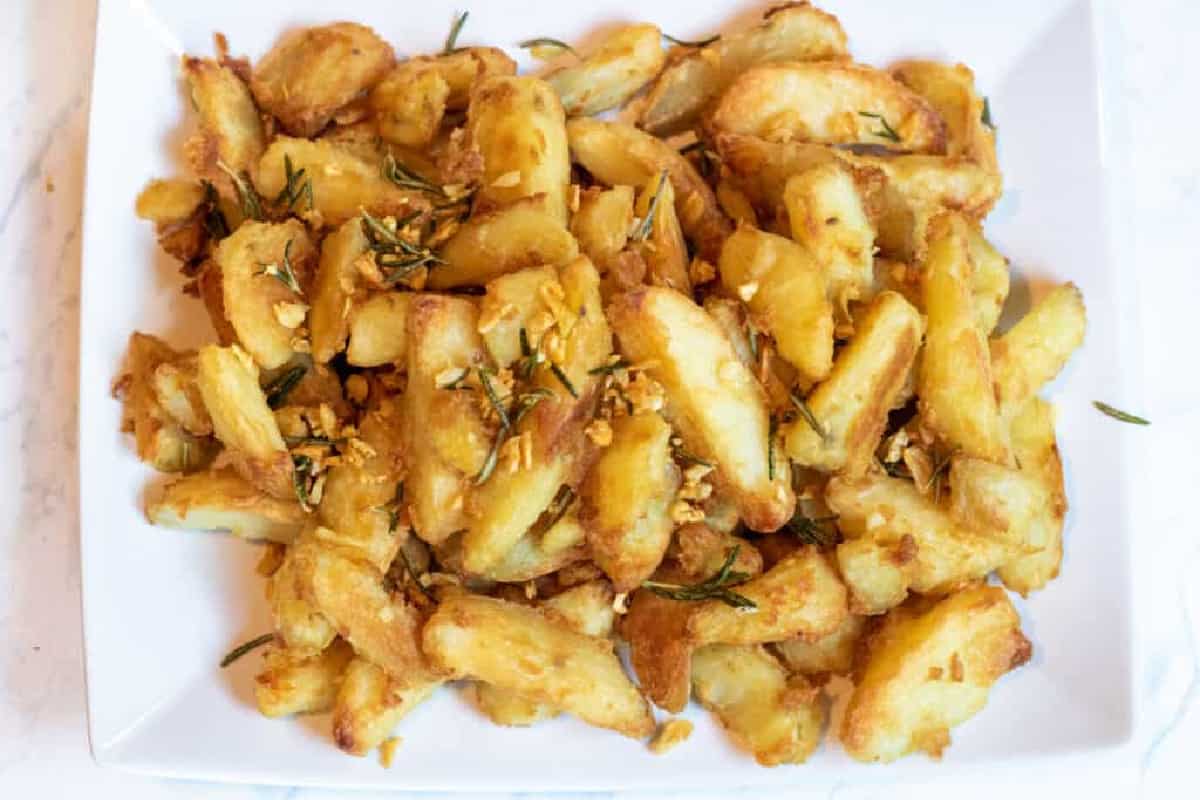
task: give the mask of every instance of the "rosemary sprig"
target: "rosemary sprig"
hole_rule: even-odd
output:
[[[498,463],[499,452],[507,438],[503,429],[496,437],[490,449],[480,470],[473,479],[473,485],[478,486],[484,484],[493,474]]]
[[[831,530],[825,526],[829,525],[838,519],[838,515],[812,518],[806,516],[802,513],[798,512],[785,524],[784,529],[795,535],[804,542],[818,546],[827,547],[837,543],[839,538],[836,529]]]
[[[519,344],[521,356],[514,371],[521,375],[523,378],[528,379],[532,376],[537,364],[537,350],[531,346],[526,329],[522,326],[519,330]]]
[[[294,455],[292,458],[294,470],[293,475],[293,487],[301,506],[306,512],[311,510],[309,503],[309,478],[313,476],[314,463],[308,455]]]
[[[255,638],[239,645],[227,653],[221,660],[219,664],[220,668],[226,668],[243,656],[255,649],[271,642],[275,637],[273,633],[268,633]]]
[[[261,201],[248,172],[244,170],[238,174],[222,161],[218,160],[216,166],[228,175],[238,195],[240,207],[245,217],[263,222],[266,218]]]
[[[456,17],[448,33],[441,53],[445,55],[451,54],[460,49],[456,45],[459,35],[469,16],[469,11],[465,11]]]
[[[568,485],[562,485],[551,502],[534,523],[529,530],[530,535],[538,538],[550,530],[566,515],[576,498],[576,493]]]
[[[686,47],[699,48],[712,44],[721,39],[720,33],[703,39],[694,41],[682,40],[665,33],[662,33],[663,38],[675,45]]]
[[[312,210],[314,206],[312,184],[311,178],[305,178],[306,168],[295,170],[289,154],[284,154],[285,184],[273,201],[273,205],[286,211],[291,211],[297,201],[303,197],[307,202],[307,209]]]
[[[557,48],[568,52],[579,58],[578,52],[570,45],[560,40],[547,37],[536,37],[518,42],[518,47],[525,49],[529,49],[545,47]]]
[[[607,375],[623,369],[627,369],[633,365],[624,358],[619,358],[617,361],[590,369],[588,372],[589,375]]]
[[[882,130],[876,130],[871,132],[872,135],[892,141],[897,143],[901,142],[901,138],[897,132],[892,128],[886,119],[882,114],[864,111],[859,111],[858,114],[863,117],[874,119],[880,122],[882,126]]]
[[[204,192],[203,201],[203,224],[207,234],[210,239],[218,240],[224,238],[230,234],[228,222],[219,206],[219,198],[215,186],[208,180],[201,181]]]
[[[983,100],[983,106],[981,116],[981,123],[993,131],[995,131],[996,127],[993,121],[991,113],[989,98],[985,96]]]
[[[375,255],[375,263],[382,269],[387,271],[383,281],[385,286],[391,286],[405,278],[421,267],[432,267],[444,262],[427,247],[411,244],[399,236],[381,221],[364,210],[360,212],[364,233],[368,241],[368,245]],[[415,217],[411,216],[397,223],[397,229],[401,228]]]
[[[1093,406],[1106,415],[1122,422],[1133,424],[1146,426],[1151,424],[1149,420],[1139,416],[1126,412],[1120,410],[1106,403],[1099,401],[1093,401]]]
[[[293,436],[283,435],[284,442],[290,447],[303,446],[332,446],[343,444],[346,440],[343,438],[333,438],[322,436]]]
[[[555,363],[549,361],[549,366],[551,371],[554,376],[563,386],[573,398],[578,398],[579,394],[577,390],[573,385],[564,371]]]
[[[477,372],[486,396],[490,404],[497,415],[502,429],[507,430],[511,427],[511,423],[508,413],[500,399],[491,381],[490,371],[481,367]]]
[[[699,457],[685,449],[680,441],[678,445],[672,439],[671,444],[672,454],[674,459],[679,462],[692,464],[712,468],[716,468],[713,463]]]
[[[400,188],[414,190],[444,196],[445,192],[442,187],[431,182],[415,172],[396,161],[394,157],[389,154],[385,158],[382,170],[382,174],[384,178]]]
[[[553,392],[543,388],[536,388],[517,397],[510,413],[513,427],[517,426],[520,422],[538,403],[547,398],[553,397]]]
[[[504,412],[507,416],[501,417],[501,427],[496,436],[480,470],[473,479],[474,485],[482,485],[491,477],[498,463],[499,453],[505,442],[514,434],[516,426],[538,403],[547,398],[553,397],[553,393],[543,388],[538,388],[517,396],[514,400],[511,409]],[[489,399],[500,414],[502,409],[498,399],[489,395]],[[509,424],[504,424],[506,418]]]
[[[924,492],[934,491],[934,498],[935,502],[940,501],[942,490],[943,478],[950,466],[952,458],[957,452],[957,447],[942,456],[934,465],[923,487]]]
[[[800,415],[814,432],[819,436],[826,445],[830,444],[831,437],[829,433],[817,419],[803,398],[799,397],[795,392],[791,392],[790,398],[793,405],[797,410]]]
[[[299,383],[307,373],[308,367],[304,365],[299,365],[289,369],[272,380],[264,389],[268,406],[273,410],[280,408],[290,393]]]
[[[654,194],[651,199],[645,217],[636,225],[629,238],[633,241],[643,241],[649,237],[652,232],[654,220],[661,196],[665,186],[668,174],[667,170],[663,170],[660,174],[659,180]]]
[[[731,571],[741,546],[735,545],[729,552],[722,565],[714,575],[699,583],[688,585],[672,584],[647,580],[642,582],[642,587],[662,597],[679,601],[695,602],[713,599],[721,601],[735,608],[744,609],[756,609],[757,605],[754,601],[727,588],[745,582],[750,576],[746,573]]]
[[[290,249],[294,240],[289,239],[285,246],[281,264],[267,264],[257,275],[267,275],[274,278],[282,283],[295,294],[304,294],[290,262]]]

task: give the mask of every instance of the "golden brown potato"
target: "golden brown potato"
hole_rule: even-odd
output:
[[[655,412],[612,419],[612,441],[601,453],[582,486],[582,520],[587,532],[593,560],[612,580],[617,591],[631,591],[653,573],[666,551],[674,525],[670,510],[681,477],[669,453],[670,426]]]
[[[324,224],[337,226],[365,211],[377,217],[393,216],[398,219],[429,209],[429,199],[418,192],[399,188],[384,177],[379,163],[365,159],[353,151],[326,140],[311,141],[278,135],[263,154],[259,162],[256,182],[264,197],[276,197],[287,185],[286,159],[290,159],[295,173],[304,170],[303,181],[311,181],[312,207],[319,215]],[[307,198],[301,197],[294,206],[296,213],[308,211]]]
[[[403,680],[435,680],[440,673],[426,661],[420,642],[420,619],[416,610],[399,594],[389,594],[383,583],[383,574],[367,564],[353,560],[314,540],[299,549],[295,556],[295,578],[301,597],[326,618],[353,647],[356,653],[381,667],[389,674]]]
[[[647,181],[638,197],[635,208],[637,224],[635,228],[634,248],[641,256],[647,267],[647,278],[650,285],[664,286],[690,295],[692,290],[688,269],[689,258],[686,244],[675,210],[675,192],[668,175],[664,172]],[[647,228],[645,219],[653,214]]]
[[[279,40],[254,68],[251,89],[259,105],[278,119],[286,131],[296,136],[313,137],[333,118],[338,110],[381,79],[395,61],[392,48],[368,27],[350,21],[296,30]]]
[[[770,141],[800,140],[823,144],[869,144],[902,151],[939,154],[945,153],[946,139],[945,124],[925,100],[883,72],[867,66],[840,61],[780,63],[756,67],[741,74],[729,86],[706,120],[707,129],[715,133],[737,133],[759,136]]]
[[[135,332],[130,337],[124,366],[113,387],[114,395],[123,401],[121,431],[134,433],[138,458],[161,472],[185,472],[203,468],[212,460],[218,449],[212,439],[191,435],[159,401],[155,378],[158,369],[164,365],[177,363],[183,356],[157,337]]]
[[[758,548],[750,542],[740,538],[729,531],[716,529],[706,522],[682,525],[675,532],[670,557],[689,578],[704,579],[718,572],[735,546],[738,551],[730,569],[753,577],[763,572],[764,560]],[[765,537],[761,537],[756,540],[761,543]]]
[[[295,543],[287,548],[283,561],[267,582],[267,598],[271,609],[275,630],[289,650],[297,653],[316,654],[328,647],[336,635],[336,631],[327,619],[301,595],[300,575],[298,567],[306,549],[322,546],[315,541],[301,536]]]
[[[626,124],[583,118],[569,120],[567,127],[572,158],[590,172],[598,181],[613,186],[620,185],[641,186],[666,169],[675,193],[675,207],[682,229],[701,257],[715,263],[719,256],[722,243],[730,231],[730,225],[718,206],[715,195],[690,162],[664,141]]]
[[[138,217],[162,225],[182,222],[192,215],[205,199],[205,190],[201,183],[193,180],[181,179],[155,179],[146,184],[136,199],[135,212]]]
[[[194,285],[211,323],[219,343],[223,346],[229,346],[236,343],[237,339],[236,333],[225,315],[221,270],[215,262],[210,259],[202,262]]]
[[[588,557],[583,528],[573,511],[568,511],[560,521],[539,537],[524,533],[499,561],[477,573],[469,572],[464,565],[463,557],[462,534],[455,534],[437,546],[438,561],[458,573],[502,583],[523,583],[555,572]]]
[[[760,218],[769,223],[786,214],[785,192],[788,181],[794,176],[821,165],[843,163],[843,153],[827,146],[800,141],[771,142],[756,136],[721,132],[711,137],[722,162],[732,174],[737,186],[754,205]],[[785,223],[783,233],[790,233]]]
[[[989,243],[977,226],[972,226],[968,238],[968,250],[974,267],[971,285],[978,327],[986,336],[990,336],[1000,317],[1009,292],[1010,279],[1007,259]]]
[[[910,590],[923,594],[940,594],[966,582],[982,578],[1014,555],[1009,547],[958,524],[948,511],[936,504],[933,497],[923,495],[911,481],[870,474],[857,480],[831,478],[825,492],[825,501],[838,517],[838,528],[847,539],[837,546],[837,560],[843,579],[851,594],[851,612],[862,614],[879,614],[900,604]]]
[[[993,374],[986,339],[977,326],[970,285],[973,268],[967,245],[967,224],[961,217],[950,215],[939,218],[931,234],[922,282],[922,293],[928,326],[918,379],[919,411],[922,425],[937,435],[947,447],[963,454],[1003,463],[1008,461],[1007,437],[999,414],[992,378]]]
[[[541,606],[548,618],[559,621],[573,629],[590,636],[604,638],[612,634],[616,616],[613,606],[614,596],[613,587],[605,580],[594,580],[574,586],[542,602]]]
[[[805,1],[775,7],[766,13],[762,22],[747,30],[722,36],[715,42],[702,48],[675,51],[667,68],[653,85],[646,105],[640,115],[639,126],[659,136],[677,133],[692,127],[704,109],[721,94],[738,75],[753,66],[772,62],[834,59],[846,55],[846,36],[835,16],[815,8]]]
[[[518,200],[505,207],[476,216],[464,223],[442,248],[438,255],[445,261],[430,272],[428,287],[437,290],[467,285],[482,285],[501,275],[532,266],[564,264],[577,256],[579,247],[566,227],[545,210],[545,204],[541,195]]]
[[[636,364],[648,364],[647,373],[664,387],[667,399],[666,412],[689,451],[715,465],[718,479],[731,495],[745,524],[755,531],[773,531],[790,519],[795,501],[783,465],[778,465],[772,478],[768,450],[769,420],[762,390],[722,332],[720,327],[688,297],[665,288],[652,287],[618,296],[607,309],[623,355]]]
[[[917,60],[909,60],[893,65],[890,70],[894,78],[926,99],[947,125],[947,156],[962,157],[994,173],[998,172],[995,149],[995,132],[983,119],[985,102],[976,90],[973,73],[966,65]]]
[[[884,292],[877,296],[857,323],[855,333],[848,344],[838,355],[829,378],[817,386],[807,399],[807,406],[821,431],[817,431],[803,414],[781,428],[787,456],[800,465],[829,472],[838,471],[851,475],[862,474],[870,464],[887,421],[887,414],[899,398],[921,342],[921,321],[918,312],[896,292]]]
[[[363,756],[383,742],[403,717],[428,697],[442,681],[438,679],[391,675],[381,668],[363,658],[355,658],[347,665],[333,704],[332,736],[339,749],[352,755]]]
[[[950,741],[949,730],[979,712],[987,702],[990,687],[1003,675],[1030,660],[1032,647],[1021,631],[1019,617],[1002,588],[976,585],[951,595],[928,610],[884,627],[871,647],[843,719],[840,738],[849,755],[859,761],[891,761],[919,749],[937,758]]]
[[[260,713],[268,717],[277,717],[300,713],[317,713],[327,711],[332,706],[342,683],[343,673],[353,657],[353,649],[339,638],[318,654],[293,651],[289,648],[273,645],[266,652],[262,671],[255,678],[255,700]]]
[[[832,673],[842,675],[849,673],[853,666],[855,655],[865,628],[866,617],[852,614],[847,616],[836,630],[814,641],[802,636],[773,644],[775,651],[789,670],[816,678]]]
[[[716,644],[697,649],[692,658],[692,682],[698,701],[714,715],[736,744],[751,753],[761,766],[803,763],[818,745],[825,719],[825,712],[820,690],[810,684],[800,675],[789,676],[784,668],[762,646],[740,646]]]
[[[794,240],[804,246],[824,271],[829,285],[829,296],[843,309],[848,300],[864,297],[872,283],[875,230],[860,192],[850,171],[840,164],[827,163],[815,166],[790,178],[784,188],[784,200],[788,213],[791,235]]]
[[[289,361],[296,351],[295,341],[307,318],[308,307],[302,290],[318,255],[304,225],[295,218],[278,224],[247,221],[219,244],[214,257],[221,269],[225,313],[237,333],[240,345],[265,369],[274,369]]]
[[[619,28],[602,41],[596,50],[587,54],[578,64],[556,70],[545,76],[545,80],[558,93],[567,116],[592,115],[622,105],[659,73],[666,59],[661,42],[661,33],[656,26],[649,24],[636,24]]]
[[[226,170],[235,174],[252,173],[266,145],[262,122],[250,91],[233,70],[212,60],[184,56],[182,65],[192,102],[200,118],[200,134],[186,145],[186,153],[191,169],[197,176],[211,181],[228,197],[236,197],[231,179]]]
[[[414,295],[410,292],[380,292],[351,308],[348,320],[348,340],[346,348],[347,363],[361,367],[375,367],[389,364],[404,366],[407,356],[407,332],[408,316]]]
[[[715,191],[718,202],[723,212],[737,225],[746,225],[752,227],[759,227],[757,213],[747,194],[728,178],[722,178],[718,183]]]
[[[556,717],[561,713],[560,709],[550,703],[535,699],[520,693],[486,683],[473,683],[469,688],[469,696],[472,703],[495,724],[506,726],[527,726]]]
[[[1002,414],[1009,417],[1019,411],[1040,388],[1058,374],[1074,351],[1083,343],[1086,326],[1086,311],[1080,291],[1073,283],[1067,283],[1057,287],[1038,302],[1021,320],[1002,336],[991,341],[990,347],[996,395]]]
[[[197,363],[194,354],[169,362],[159,363],[150,377],[157,404],[170,418],[192,436],[208,436],[212,434],[212,422],[203,403],[197,384]]]
[[[546,303],[551,294],[558,294],[552,285],[558,284],[558,271],[552,266],[537,266],[523,269],[494,278],[486,283],[486,293],[480,301],[479,328],[487,349],[499,368],[509,368],[522,356],[521,330],[526,329],[526,346],[533,346],[528,334],[536,316],[546,313],[553,315],[553,309]]]
[[[570,231],[577,239],[580,250],[585,254],[603,271],[611,261],[625,247],[634,217],[634,189],[630,186],[616,186],[606,190],[593,187],[582,192],[579,208],[571,217]]]
[[[695,643],[754,644],[786,640],[797,636],[822,637],[838,629],[847,613],[847,592],[833,567],[815,547],[805,547],[788,556],[763,574],[735,587],[733,591],[754,602],[758,610],[748,614],[719,600],[707,600],[699,606],[689,623],[689,634]]]
[[[147,503],[146,514],[151,523],[159,526],[192,530],[223,530],[245,539],[274,541],[286,544],[294,540],[307,520],[307,515],[294,499],[283,500],[265,495],[231,469],[225,469],[195,473],[182,477],[167,486],[160,497]]]
[[[642,691],[655,705],[674,713],[682,711],[688,701],[690,690],[691,661],[694,644],[688,635],[688,624],[698,605],[673,600],[642,589],[631,594],[627,613],[619,619],[620,636],[629,644],[630,661]],[[677,570],[660,570],[655,576],[655,580],[670,582],[687,582],[687,576]]]
[[[728,293],[741,297],[755,317],[775,339],[780,355],[798,371],[801,380],[810,384],[823,380],[832,368],[834,336],[832,307],[827,296],[827,280],[823,265],[798,244],[782,237],[743,226],[726,240],[718,266],[721,281]]]
[[[950,512],[960,525],[1008,546],[1014,554],[1036,553],[1051,545],[1054,535],[1047,510],[1052,499],[1035,475],[980,459],[954,455],[949,470],[949,484],[951,492]]]
[[[480,80],[472,91],[468,115],[468,131],[471,140],[482,156],[484,168],[479,190],[476,195],[476,211],[486,211],[506,205],[518,199],[538,197],[537,205],[554,221],[565,228],[568,220],[566,199],[570,169],[564,111],[557,95],[546,82],[532,77],[493,76]]]
[[[501,49],[493,47],[463,47],[451,53],[430,57],[418,57],[411,60],[426,63],[436,68],[448,85],[449,91],[445,102],[447,110],[462,110],[468,107],[471,92],[476,82],[492,76],[510,76],[516,74],[516,62]]]
[[[379,134],[385,141],[398,145],[417,148],[429,145],[436,135],[441,124],[450,90],[449,85],[438,68],[419,60],[409,60],[398,65],[371,90],[369,101],[377,122]]]
[[[1032,397],[1014,417],[1010,426],[1013,452],[1022,472],[1038,480],[1049,502],[1039,511],[1037,524],[1044,526],[1048,535],[1046,546],[1036,553],[1019,555],[998,568],[998,575],[1007,587],[1024,595],[1042,588],[1058,574],[1063,552],[1062,545],[1063,524],[1067,505],[1061,461],[1056,442],[1053,406],[1041,398]]]
[[[325,237],[321,244],[320,257],[313,289],[312,307],[308,319],[311,336],[312,357],[319,363],[326,363],[345,347],[350,325],[349,316],[352,304],[361,293],[356,262],[368,249],[368,243],[359,218],[352,218],[344,223],[334,232]]]
[[[445,598],[424,628],[423,641],[425,651],[434,663],[456,676],[468,676],[554,704],[590,724],[609,728],[631,737],[648,737],[655,729],[649,706],[623,672],[610,642],[580,633],[552,621],[535,609],[480,596],[454,594]]]

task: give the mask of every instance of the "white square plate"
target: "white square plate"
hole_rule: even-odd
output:
[[[461,42],[506,45],[537,34],[575,41],[600,24],[647,18],[678,37],[700,37],[735,19],[742,25],[763,6],[742,0],[700,4],[678,0],[598,0],[584,5],[553,0],[424,0],[419,7],[382,0],[287,2],[102,0],[98,22],[89,149],[84,251],[80,417],[81,525],[91,743],[97,760],[123,768],[183,777],[338,786],[443,789],[588,789],[787,784],[836,778],[887,779],[1113,747],[1128,738],[1132,724],[1129,544],[1120,437],[1089,401],[1121,398],[1122,373],[1116,361],[1126,300],[1107,250],[1092,7],[1085,1],[1013,0],[1003,3],[909,0],[903,4],[834,0],[822,4],[841,18],[857,59],[882,66],[899,57],[923,56],[962,61],[974,68],[996,118],[1006,191],[986,230],[1016,269],[1012,304],[1023,309],[1048,281],[1075,280],[1087,299],[1090,321],[1087,344],[1049,392],[1058,405],[1071,504],[1063,577],[1020,607],[1036,652],[1032,662],[997,685],[988,708],[958,730],[941,765],[917,756],[885,769],[853,765],[831,744],[804,766],[764,769],[733,749],[701,711],[688,711],[698,724],[694,738],[666,757],[652,756],[642,744],[563,718],[528,729],[495,728],[446,689],[403,721],[396,768],[382,771],[375,759],[349,759],[331,745],[326,717],[277,722],[259,716],[252,704],[253,657],[222,672],[216,663],[230,645],[269,629],[261,582],[252,572],[258,549],[224,536],[153,529],[143,518],[140,499],[151,478],[119,431],[119,406],[107,394],[131,329],[157,332],[179,345],[195,345],[210,329],[198,303],[181,300],[174,265],[156,253],[151,227],[133,217],[133,199],[148,178],[181,173],[178,157],[188,110],[177,79],[177,52],[209,53],[214,29],[228,34],[234,52],[258,56],[288,27],[342,18],[368,22],[406,54],[439,48],[456,7],[472,10]]]

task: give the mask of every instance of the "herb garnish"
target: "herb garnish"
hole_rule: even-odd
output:
[[[307,373],[308,367],[304,365],[299,365],[289,369],[270,382],[264,389],[268,406],[273,410],[280,408],[290,392],[294,389]]]
[[[579,397],[578,392],[569,379],[564,371],[555,363],[549,361],[549,366],[551,371],[554,376],[563,386],[574,399]]]
[[[1144,418],[1118,409],[1101,401],[1093,401],[1093,406],[1098,410],[1110,417],[1122,422],[1140,425],[1151,425],[1150,421]]]
[[[804,542],[818,546],[825,547],[835,544],[840,540],[836,528],[831,530],[826,527],[838,519],[837,515],[811,518],[798,511],[785,525],[784,529],[795,535]]]
[[[790,395],[790,399],[800,415],[814,432],[821,438],[823,443],[827,445],[830,443],[831,435],[817,419],[803,398],[799,397],[794,391]]]
[[[872,135],[898,143],[901,141],[901,137],[890,125],[882,114],[864,111],[859,111],[858,114],[863,117],[875,119],[881,123],[883,129],[870,132]]]
[[[617,361],[590,369],[588,372],[589,375],[604,375],[613,373],[619,370],[627,369],[633,365],[624,358],[619,358]]]
[[[489,401],[497,413],[501,426],[480,470],[473,480],[475,485],[482,485],[491,477],[498,463],[499,453],[504,444],[513,434],[516,426],[539,402],[548,397],[553,397],[553,393],[543,387],[515,396],[511,409],[505,410],[484,371],[480,369],[479,374]]]
[[[525,49],[530,49],[544,47],[552,47],[566,51],[579,58],[579,55],[572,46],[560,40],[547,37],[536,37],[519,42],[518,47]]]
[[[265,265],[264,269],[256,274],[263,275],[269,275],[282,283],[295,294],[303,294],[302,290],[290,261],[290,249],[294,240],[289,239],[285,246],[281,264],[273,264]]]
[[[238,196],[241,209],[245,217],[259,221],[264,221],[266,217],[262,207],[262,203],[248,172],[244,170],[238,174],[222,161],[218,159],[217,166],[228,175]]]
[[[663,38],[675,45],[686,47],[698,48],[706,46],[716,42],[722,37],[719,33],[712,36],[699,40],[692,41],[682,40],[665,33],[662,33]]]
[[[276,636],[272,633],[268,633],[243,643],[230,651],[222,658],[219,664],[220,668],[226,668],[247,653],[272,641]]]
[[[957,452],[956,448],[948,452],[935,463],[930,474],[925,483],[923,489],[926,492],[934,490],[935,501],[940,499],[942,487],[942,479],[944,474],[948,471],[952,459]]]
[[[322,436],[295,436],[283,435],[284,442],[290,447],[301,446],[333,446],[344,443],[346,440],[342,438],[333,438]]]
[[[312,459],[306,455],[293,455],[292,458],[294,470],[293,475],[293,488],[303,510],[311,511],[309,504],[310,493],[309,479],[315,475],[315,465]]]
[[[529,530],[530,535],[538,538],[553,528],[566,514],[576,499],[576,493],[568,485],[562,485],[550,503],[534,523]]]
[[[511,427],[511,423],[507,411],[501,401],[491,381],[489,370],[482,368],[477,370],[480,381],[490,405],[498,416],[501,427],[506,430]]]
[[[646,215],[635,227],[629,237],[631,241],[643,241],[651,235],[654,220],[661,196],[665,186],[668,174],[667,170],[663,170],[660,175],[656,190],[649,204]]]
[[[382,174],[384,178],[400,188],[414,190],[444,196],[445,192],[441,186],[435,184],[396,161],[394,157],[389,154],[385,158],[382,170]]]
[[[740,545],[735,545],[729,552],[724,562],[715,574],[707,579],[698,583],[689,585],[672,584],[647,580],[641,586],[662,597],[675,600],[692,602],[716,599],[738,609],[756,609],[757,605],[753,600],[731,590],[726,587],[743,583],[751,578],[747,573],[731,571],[740,549]]]
[[[695,455],[688,451],[682,446],[682,442],[676,443],[673,436],[671,444],[673,458],[677,461],[706,467],[710,468],[714,468],[714,464]]]
[[[284,154],[285,184],[273,201],[273,205],[286,211],[291,211],[297,201],[302,197],[306,198],[308,210],[312,210],[314,206],[312,184],[311,178],[305,178],[306,168],[295,170],[289,154]]]
[[[983,100],[983,106],[981,116],[981,123],[993,131],[995,131],[996,127],[993,121],[990,108],[989,98],[985,96]]]
[[[382,269],[388,271],[383,280],[385,286],[391,286],[407,277],[421,267],[430,267],[444,263],[429,248],[412,244],[403,239],[381,221],[364,210],[360,215],[364,233],[368,241],[368,245],[375,255],[375,263]],[[405,223],[415,217],[410,217],[405,220],[397,223],[397,230]]]
[[[442,51],[443,56],[456,52],[460,49],[456,45],[458,37],[469,15],[469,11],[465,11],[456,17],[447,35]]]

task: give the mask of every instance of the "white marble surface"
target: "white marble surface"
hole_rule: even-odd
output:
[[[0,797],[179,798],[260,798],[333,796],[319,792],[187,783],[119,773],[95,766],[88,752],[79,611],[76,428],[79,238],[94,7],[88,0],[8,0],[0,5],[0,120],[5,136],[0,161],[0,434],[0,487],[8,511],[0,525]],[[1030,773],[1015,770],[969,788],[973,797],[1041,796],[1063,788],[1097,797],[1195,797],[1194,758],[1200,743],[1200,585],[1190,579],[1200,567],[1200,539],[1191,502],[1200,483],[1200,386],[1190,322],[1200,291],[1193,238],[1200,227],[1200,169],[1195,142],[1200,123],[1195,94],[1194,32],[1200,29],[1200,8],[1189,0],[1105,6],[1103,31],[1106,127],[1118,264],[1139,274],[1142,345],[1130,369],[1140,370],[1140,407],[1155,423],[1134,437],[1139,482],[1135,489],[1139,629],[1139,691],[1143,712],[1129,764],[1113,759],[1064,762]],[[818,794],[838,798],[959,795],[965,786],[858,786],[842,783]]]

